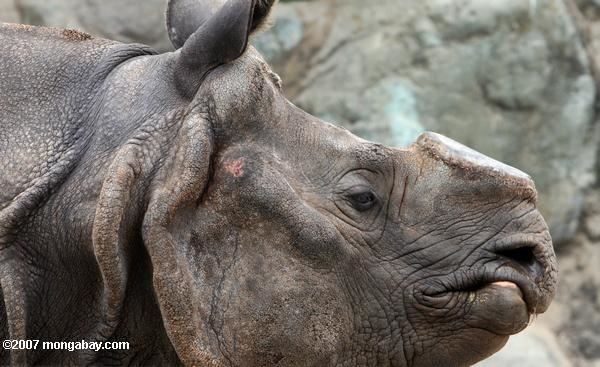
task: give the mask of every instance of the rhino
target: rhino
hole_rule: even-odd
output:
[[[25,365],[346,366],[459,366],[473,364],[495,353],[535,315],[546,311],[556,291],[557,265],[548,228],[536,207],[537,193],[530,176],[440,135],[428,131],[406,148],[388,147],[358,138],[346,130],[312,116],[293,105],[284,96],[281,80],[249,43],[249,37],[265,25],[274,0],[170,0],[166,27],[176,51],[159,54],[147,46],[99,39],[78,31],[7,24],[0,26],[0,330],[4,341],[39,341],[38,346],[4,346],[0,355],[1,364]],[[52,349],[42,343],[102,343],[102,348]],[[111,349],[115,342],[126,341],[128,348]]]

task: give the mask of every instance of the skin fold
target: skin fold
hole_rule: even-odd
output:
[[[1,364],[253,366],[466,366],[490,356],[505,344],[509,336],[525,329],[531,315],[546,311],[556,291],[557,266],[548,229],[536,206],[537,193],[529,176],[435,133],[425,133],[407,149],[390,148],[360,139],[345,130],[315,118],[291,104],[285,97],[279,79],[247,40],[265,21],[274,1],[228,0],[171,0],[167,16],[168,31],[178,51],[158,55],[148,47],[93,38],[77,31],[0,24],[0,332],[3,339],[53,341],[129,341],[130,350],[0,350]]]

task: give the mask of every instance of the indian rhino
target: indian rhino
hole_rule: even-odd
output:
[[[2,290],[0,320],[2,339],[52,341],[128,341],[129,350],[84,350],[14,349],[1,351],[2,364],[258,366],[452,366],[472,364],[496,352],[536,314],[546,311],[556,289],[557,267],[547,226],[536,208],[536,190],[529,176],[439,135],[425,132],[411,147],[399,149],[368,142],[302,111],[284,98],[280,79],[248,43],[249,36],[265,22],[274,0],[170,0],[167,16],[168,32],[177,51],[160,55],[144,45],[117,43],[74,31],[5,24],[0,27],[0,280]]]

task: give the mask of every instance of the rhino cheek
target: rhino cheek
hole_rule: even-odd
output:
[[[333,273],[308,266],[309,262],[294,249],[292,236],[284,229],[273,223],[266,223],[251,229],[240,228],[227,217],[213,211],[201,211],[196,218],[196,229],[188,241],[185,259],[194,278],[195,300],[198,314],[202,315],[204,338],[221,361],[235,365],[256,366],[280,364],[288,366],[315,366],[332,365],[347,343],[346,338],[352,333],[347,300]]]
[[[247,365],[248,361],[253,361],[254,365],[271,365],[277,363],[292,366],[316,366],[331,365],[346,343],[347,336],[351,334],[348,311],[342,307],[348,303],[331,274],[320,272],[306,266],[305,262],[292,258],[289,252],[283,249],[273,249],[269,237],[246,234],[246,239],[240,241],[239,260],[225,281],[219,302],[225,306],[220,308],[221,314],[215,317],[223,323],[222,334],[229,343],[226,348],[233,351],[236,346],[236,341],[244,341],[236,354],[238,365]]]
[[[332,365],[345,348],[352,324],[347,300],[333,269],[332,260],[340,257],[337,250],[325,251],[325,247],[340,248],[338,234],[316,218],[316,214],[300,203],[288,184],[269,166],[263,164],[257,153],[246,148],[225,153],[216,163],[211,185],[198,208],[181,209],[172,227],[179,252],[179,265],[189,276],[191,295],[187,296],[195,306],[194,322],[198,323],[199,343],[205,345],[205,351],[217,361],[243,366],[280,364],[292,366]]]

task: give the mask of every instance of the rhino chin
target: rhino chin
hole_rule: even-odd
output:
[[[482,328],[473,328],[466,330],[461,334],[460,343],[457,343],[455,336],[447,339],[449,340],[443,340],[438,343],[438,348],[433,349],[431,353],[424,353],[415,356],[410,365],[414,367],[445,366],[471,366],[489,357],[504,347],[509,338],[509,335],[500,335]],[[455,357],[460,355],[460,363]]]

